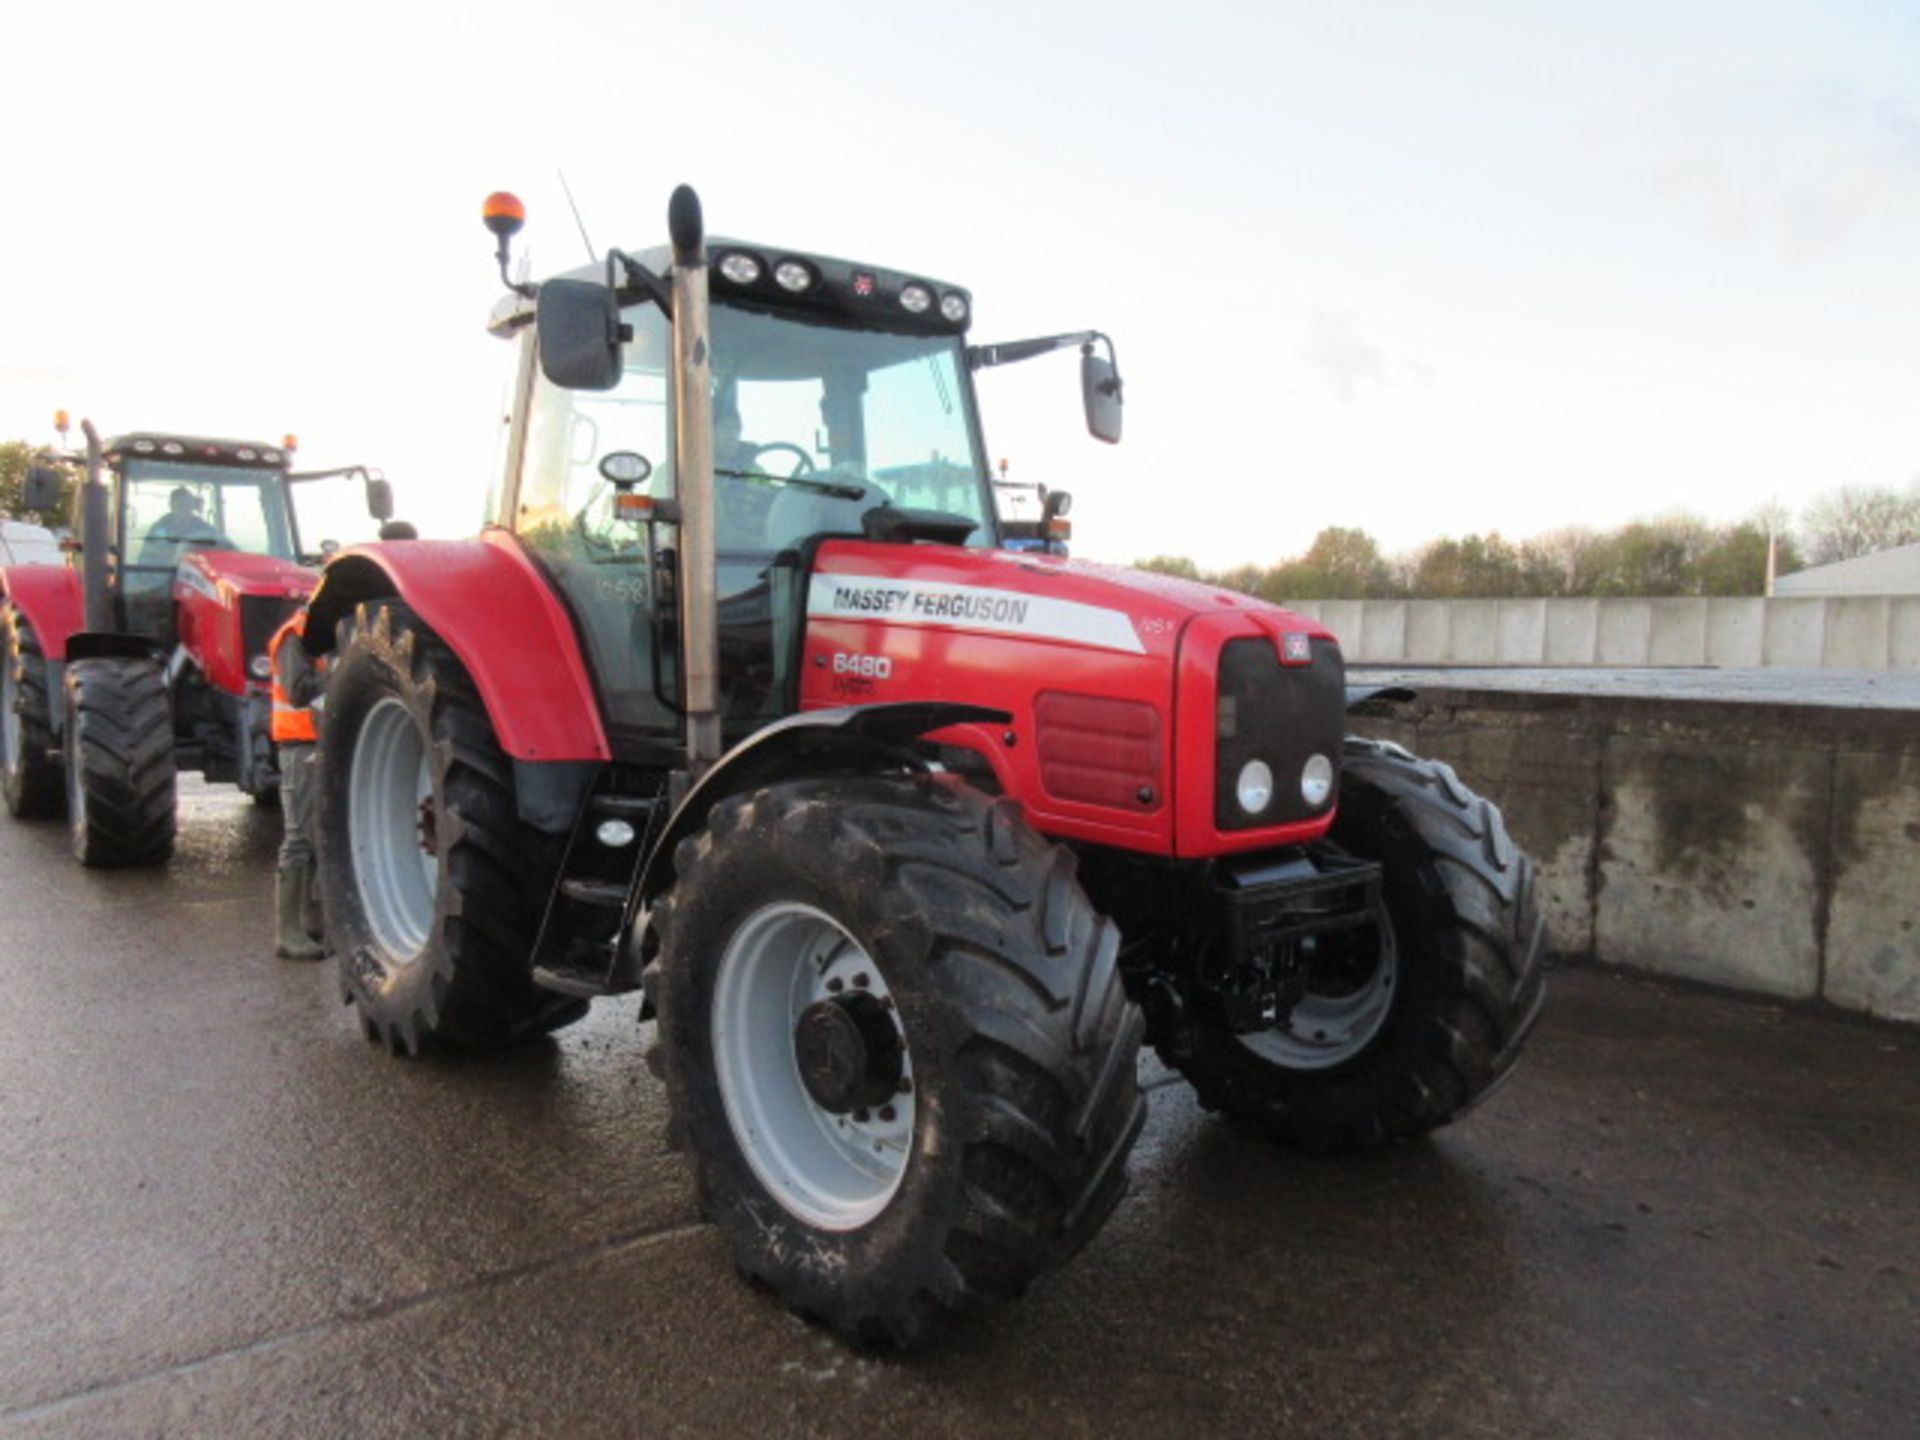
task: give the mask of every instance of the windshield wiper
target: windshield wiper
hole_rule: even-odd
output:
[[[813,480],[797,476],[782,476],[759,472],[747,472],[715,466],[714,474],[726,477],[782,485],[798,486],[834,497],[856,501],[867,498],[868,492],[864,487]]]

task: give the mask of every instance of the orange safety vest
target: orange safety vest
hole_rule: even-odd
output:
[[[310,707],[293,704],[291,696],[307,673],[317,668],[314,661],[306,654],[302,641],[306,612],[303,608],[281,626],[272,637],[268,650],[271,675],[271,693],[270,738],[276,743],[316,743],[317,734],[315,718]]]

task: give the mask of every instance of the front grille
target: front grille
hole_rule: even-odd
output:
[[[241,662],[243,666],[249,665],[253,657],[266,654],[273,634],[303,603],[300,599],[266,596],[242,596],[239,603],[242,647]]]
[[[1264,637],[1230,640],[1222,649],[1218,681],[1215,825],[1224,832],[1295,823],[1323,814],[1331,803],[1309,808],[1300,792],[1301,769],[1313,754],[1323,754],[1333,763],[1336,796],[1345,720],[1344,664],[1336,642],[1323,638],[1312,639],[1310,665],[1281,666],[1274,641]],[[1247,764],[1256,759],[1266,762],[1273,775],[1273,796],[1261,811],[1248,815],[1236,797],[1236,779]]]

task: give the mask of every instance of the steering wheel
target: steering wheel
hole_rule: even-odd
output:
[[[778,441],[756,445],[749,461],[750,466],[757,465],[761,457],[771,452],[785,452],[795,457],[797,461],[795,468],[788,473],[787,477],[811,475],[816,469],[812,458],[804,448],[791,442]]]
[[[149,532],[142,545],[163,545],[171,547],[180,553],[204,549],[237,549],[228,537],[218,533],[212,534],[180,535],[169,532]]]

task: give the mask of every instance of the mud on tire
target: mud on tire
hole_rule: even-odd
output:
[[[97,657],[70,661],[64,671],[66,803],[72,852],[83,865],[95,868],[125,868],[159,865],[172,855],[176,828],[176,773],[172,713],[164,673],[159,663],[145,658]]]
[[[49,757],[53,741],[53,712],[45,659],[31,624],[12,604],[0,604],[0,707],[10,707],[10,714],[0,714],[5,727],[0,737],[0,793],[13,816],[24,819],[57,817],[63,813],[65,793],[61,765]]]
[[[1384,897],[1397,956],[1393,995],[1379,1031],[1358,1055],[1324,1069],[1278,1064],[1223,1028],[1202,1027],[1184,1048],[1163,1047],[1162,1056],[1191,1081],[1202,1104],[1281,1141],[1315,1151],[1377,1146],[1428,1132],[1464,1114],[1509,1074],[1538,1018],[1544,998],[1545,931],[1535,902],[1535,865],[1512,843],[1498,808],[1465,787],[1447,764],[1417,758],[1393,743],[1350,738],[1345,745],[1339,810],[1330,838],[1346,851],[1384,864]]]
[[[536,988],[528,969],[538,921],[557,863],[551,840],[518,819],[511,768],[471,679],[456,657],[399,601],[364,603],[343,629],[338,655],[328,675],[318,754],[319,882],[328,943],[339,957],[343,999],[357,1006],[367,1035],[395,1053],[416,1054],[430,1041],[489,1046],[547,1033],[580,1017],[587,1003]]]
[[[1015,804],[922,776],[792,781],[721,801],[704,832],[680,845],[675,886],[654,912],[661,948],[647,975],[658,1008],[660,1053],[678,1132],[692,1151],[703,1213],[720,1228],[738,1268],[800,1313],[867,1341],[913,1346],[952,1312],[977,1312],[1018,1296],[1035,1277],[1068,1259],[1104,1222],[1126,1189],[1126,1160],[1146,1112],[1135,1071],[1143,1023],[1121,987],[1116,927],[1095,913],[1076,880],[1073,857],[1031,831]],[[772,956],[754,974],[803,986],[851,954],[855,987],[868,964],[905,1051],[902,1099],[911,1102],[875,1182],[853,1185],[841,1214],[811,1218],[781,1183],[805,1170],[791,1155],[830,1151],[838,1120],[878,1124],[885,1111],[836,1113],[793,1090],[786,1133],[757,1134],[739,1075],[752,1056],[764,1057],[771,1090],[797,1071],[793,1040],[742,1047],[734,969],[749,952]],[[749,941],[772,917],[819,916],[838,949],[781,959],[778,945],[755,953]]]

